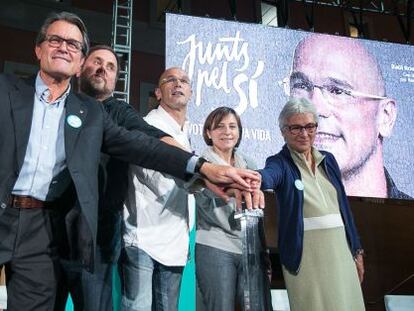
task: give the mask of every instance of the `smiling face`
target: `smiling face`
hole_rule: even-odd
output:
[[[288,146],[292,149],[300,153],[310,152],[315,139],[316,134],[316,130],[312,133],[308,133],[308,131],[302,128],[299,133],[295,135],[291,133],[291,132],[287,127],[297,126],[304,127],[310,124],[315,124],[316,122],[312,113],[297,113],[287,118],[287,119],[282,130],[282,134]]]
[[[232,152],[239,140],[240,136],[240,129],[236,118],[233,114],[229,113],[223,117],[219,122],[214,122],[211,130],[207,130],[207,135],[211,140],[213,148],[221,153],[227,153]]]
[[[161,106],[168,111],[173,110],[179,110],[186,109],[192,93],[189,77],[182,69],[178,68],[170,68],[165,71],[161,76],[159,82],[159,87],[155,90],[155,94],[160,103]]]
[[[40,74],[44,80],[68,80],[73,76],[79,72],[84,59],[82,51],[72,51],[68,50],[66,42],[62,42],[59,47],[52,47],[47,40],[45,40],[35,47],[35,53],[40,63]],[[48,28],[46,34],[46,38],[53,35],[58,36],[64,39],[68,39],[75,40],[82,43],[83,41],[82,33],[77,26],[68,22],[60,20],[51,24]]]
[[[82,69],[80,80],[81,91],[101,101],[102,101],[111,96],[115,88],[117,75],[117,61],[114,54],[110,50],[100,49],[92,52],[86,59]]]
[[[315,141],[315,146],[319,149],[327,150],[333,153],[338,161],[343,176],[353,175],[360,170],[375,152],[381,141],[381,134],[380,123],[383,119],[380,100],[354,96],[348,96],[343,93],[328,92],[316,86],[312,91],[307,93],[307,98],[315,104],[319,118],[318,132]],[[295,57],[291,76],[310,84],[322,86],[334,85],[336,89],[343,88],[353,91],[380,96],[384,95],[383,79],[375,60],[359,42],[351,39],[331,36],[322,38],[316,35],[309,37],[300,43],[295,52]]]

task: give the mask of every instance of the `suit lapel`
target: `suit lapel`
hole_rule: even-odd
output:
[[[65,136],[65,143],[66,161],[68,161],[72,155],[78,136],[82,129],[83,128],[87,113],[87,106],[76,96],[71,92],[67,98],[65,110],[66,110],[64,130]]]
[[[16,89],[10,90],[10,99],[13,118],[16,143],[16,149],[18,165],[19,169],[22,166],[26,152],[27,146],[29,139],[31,128],[33,113],[35,91],[34,84],[34,80],[32,81],[22,80],[20,78],[16,84]]]

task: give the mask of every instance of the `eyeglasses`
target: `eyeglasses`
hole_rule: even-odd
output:
[[[318,124],[316,123],[309,123],[304,126],[298,125],[287,125],[282,128],[289,130],[288,131],[293,135],[299,135],[304,130],[309,134],[314,134],[316,131]]]
[[[74,52],[78,52],[82,50],[84,45],[80,42],[76,40],[72,39],[66,39],[61,37],[57,35],[51,35],[46,37],[45,41],[47,41],[49,45],[50,46],[56,48],[61,46],[63,42],[66,42],[66,46],[69,51]]]
[[[346,102],[353,98],[362,98],[376,100],[380,100],[385,99],[388,97],[374,95],[345,88],[334,83],[335,82],[321,85],[316,84],[308,80],[301,78],[289,77],[291,78],[286,78],[281,81],[283,85],[286,96],[297,98],[309,98],[313,93],[316,87],[320,90],[325,98],[332,104],[341,104]]]
[[[182,84],[186,85],[190,85],[190,82],[188,78],[180,78],[173,76],[169,76],[171,77],[167,77],[161,80],[159,84],[161,86],[165,84],[169,84],[171,83],[175,84],[179,82]]]

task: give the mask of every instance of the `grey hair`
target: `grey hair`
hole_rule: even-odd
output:
[[[313,115],[315,122],[318,122],[318,115],[315,107],[312,102],[305,98],[292,98],[287,101],[279,115],[278,120],[280,130],[282,130],[284,126],[286,126],[287,119],[293,115],[298,114],[310,113]]]
[[[68,12],[62,12],[58,13],[52,12],[46,19],[41,27],[36,39],[36,45],[38,46],[46,40],[47,31],[50,25],[57,21],[64,21],[77,26],[80,31],[82,35],[83,40],[82,45],[82,52],[85,57],[88,53],[89,49],[89,38],[87,33],[87,29],[84,23],[80,17],[75,14]]]

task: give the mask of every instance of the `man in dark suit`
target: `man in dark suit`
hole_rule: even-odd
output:
[[[89,270],[93,270],[97,227],[98,185],[98,169],[101,150],[122,160],[167,173],[186,180],[191,173],[200,173],[213,183],[224,184],[236,183],[250,191],[252,182],[261,180],[255,173],[215,166],[179,149],[167,145],[138,131],[126,131],[113,123],[101,104],[86,96],[73,94],[70,85],[70,78],[79,72],[88,48],[88,37],[83,21],[70,12],[51,15],[42,26],[36,42],[35,52],[40,64],[40,70],[35,80],[22,80],[12,76],[0,75],[0,265],[5,265],[8,295],[8,310],[53,310],[54,306],[58,273],[58,256],[76,260]]]

